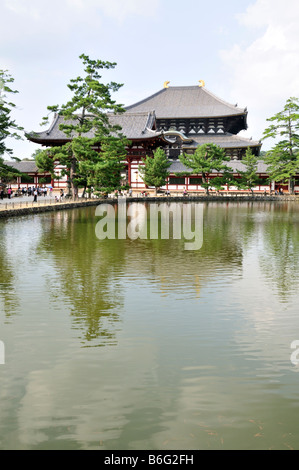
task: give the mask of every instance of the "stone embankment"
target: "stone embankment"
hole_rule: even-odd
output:
[[[205,202],[251,202],[276,202],[295,201],[299,202],[299,196],[292,196],[286,195],[282,196],[266,195],[252,195],[236,194],[234,195],[207,195],[167,196],[135,196],[126,198],[127,202],[186,202],[190,201]],[[10,202],[9,204],[2,202],[0,204],[0,218],[6,218],[48,212],[52,212],[90,206],[95,206],[102,203],[117,203],[118,199],[114,198],[103,199],[99,198],[93,198],[95,199],[63,202],[55,202],[57,203],[43,201],[43,204],[35,203],[24,205]]]
[[[0,218],[4,218],[16,216],[20,216],[48,212],[53,212],[63,210],[71,209],[81,207],[94,206],[99,204],[103,200],[97,199],[92,199],[94,200],[81,201],[59,202],[55,203],[51,202],[47,203],[43,202],[43,204],[36,203],[29,206],[15,203],[5,204],[0,204]]]

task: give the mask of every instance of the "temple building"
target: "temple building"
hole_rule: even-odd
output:
[[[42,187],[46,186],[58,189],[62,188],[63,189],[67,187],[67,177],[62,174],[63,167],[58,165],[55,170],[56,177],[54,180],[50,173],[44,172],[39,169],[34,160],[30,161],[5,161],[4,163],[14,169],[21,173],[12,180],[7,183],[7,187],[8,186],[15,191],[19,189],[33,187]]]
[[[207,143],[212,143],[222,147],[230,158],[229,166],[233,168],[235,175],[243,168],[242,160],[248,146],[257,157],[260,152],[261,142],[239,136],[240,131],[247,129],[247,108],[243,108],[230,104],[219,98],[205,88],[204,82],[200,81],[198,86],[169,86],[169,82],[165,82],[163,88],[156,93],[132,105],[126,107],[124,113],[119,115],[109,114],[110,123],[121,125],[122,133],[132,142],[128,148],[123,178],[133,190],[143,191],[146,187],[138,170],[138,166],[147,155],[152,155],[154,150],[159,147],[163,148],[171,162],[170,175],[166,189],[179,191],[185,188],[190,191],[202,191],[199,175],[192,175],[192,170],[183,166],[178,157],[182,153],[193,153],[198,146]],[[62,145],[69,140],[59,127],[63,119],[59,114],[55,114],[53,122],[48,130],[41,132],[32,132],[25,135],[29,140],[47,147]],[[260,162],[258,168],[259,177],[266,179],[267,175],[265,163]],[[255,188],[261,191],[269,188],[269,184],[265,180],[265,185]],[[176,177],[175,173],[186,173],[186,177]]]

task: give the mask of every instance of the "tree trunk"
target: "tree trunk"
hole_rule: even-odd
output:
[[[290,178],[289,183],[288,187],[289,186],[288,190],[289,188],[289,193],[293,195],[294,193],[294,189],[295,183],[293,178]]]
[[[202,176],[202,180],[203,184],[207,184],[207,179],[206,174],[203,173]],[[209,194],[209,189],[207,185],[205,188],[206,196],[210,195]]]
[[[75,201],[78,197],[78,188],[74,181],[74,180],[76,173],[76,163],[77,163],[75,158],[73,158],[71,163],[70,174],[70,179],[72,195],[72,199]]]

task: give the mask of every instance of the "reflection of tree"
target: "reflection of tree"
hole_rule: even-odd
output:
[[[295,293],[298,289],[299,251],[299,212],[295,205],[278,206],[273,217],[267,218],[264,224],[263,236],[264,242],[263,246],[264,250],[260,257],[260,263],[261,269],[266,279],[274,285],[278,294],[282,301],[286,302],[291,294]]]
[[[6,253],[5,235],[3,232],[2,239],[0,245],[0,305],[2,304],[1,310],[5,312],[6,317],[9,317],[15,313],[19,302],[15,288],[15,278],[13,270],[10,265],[8,261]]]
[[[83,343],[101,339],[101,344],[114,341],[116,324],[119,320],[119,311],[122,305],[122,290],[115,277],[115,273],[123,263],[122,261],[124,254],[123,247],[112,240],[98,241],[95,234],[94,208],[90,209],[68,211],[57,213],[52,219],[51,228],[46,229],[38,250],[41,257],[44,251],[51,252],[55,261],[55,267],[59,281],[59,297],[62,293],[71,307],[71,311],[74,321],[74,327],[83,333]]]

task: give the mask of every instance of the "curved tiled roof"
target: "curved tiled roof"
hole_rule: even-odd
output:
[[[185,166],[185,165],[178,160],[171,162],[171,165],[168,170],[171,173],[184,173],[182,172],[190,173],[192,174],[194,170]],[[241,171],[245,171],[246,169],[245,165],[239,160],[232,160],[228,162],[225,162],[226,165],[232,169],[235,174],[240,172]],[[258,161],[257,169],[257,173],[267,173],[267,166],[262,160]],[[213,171],[214,174],[217,171]]]
[[[5,165],[9,166],[18,171],[24,173],[36,173],[38,170],[35,161],[19,161],[21,162],[15,161],[4,161]]]
[[[238,148],[257,147],[261,146],[261,142],[256,141],[236,135],[228,133],[222,134],[208,133],[210,134],[202,134],[192,135],[193,143],[189,147],[196,147],[203,144],[212,143],[217,145],[223,148]]]
[[[165,88],[145,99],[125,108],[129,112],[144,112],[154,108],[157,119],[168,118],[195,118],[218,117],[241,115],[247,114],[247,110],[228,103],[218,97],[203,87],[193,86],[181,86]]]
[[[120,132],[124,134],[129,139],[143,139],[153,137],[162,133],[156,132],[153,128],[155,121],[155,113],[152,111],[147,111],[145,112],[140,112],[117,114],[108,114],[109,121],[111,125],[118,125],[122,128]],[[69,124],[71,121],[65,121],[63,116],[55,113],[53,121],[48,130],[40,132],[31,132],[26,134],[27,138],[34,142],[54,142],[67,141],[69,139],[61,129],[60,131],[60,124]],[[93,138],[94,134],[92,130],[84,135],[85,137]]]

